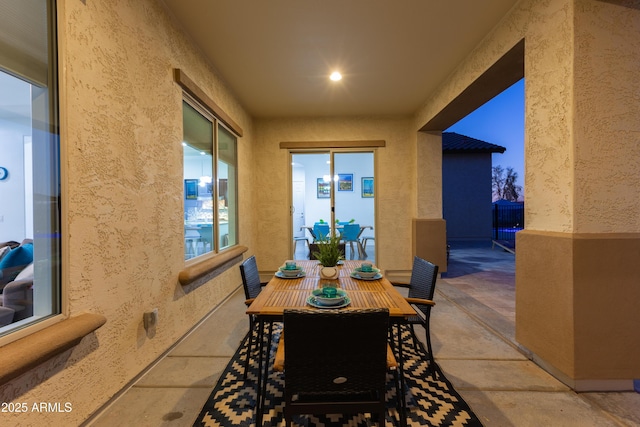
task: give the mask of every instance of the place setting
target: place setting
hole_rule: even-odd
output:
[[[275,276],[280,278],[287,279],[296,279],[301,278],[306,276],[306,274],[302,268],[302,267],[297,265],[295,261],[286,261],[285,265],[279,268],[279,270],[275,274]]]
[[[382,276],[379,269],[374,267],[371,263],[362,263],[360,267],[357,267],[353,269],[350,275],[353,278],[360,280],[371,281],[380,279]]]
[[[338,288],[332,283],[329,284],[326,284],[319,288],[313,290],[311,295],[307,299],[307,304],[313,307],[322,309],[331,308],[336,309],[346,307],[352,302],[344,289]]]

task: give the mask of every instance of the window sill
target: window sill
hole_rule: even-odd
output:
[[[106,318],[102,315],[86,313],[62,321],[4,346],[0,348],[0,385],[19,376],[51,358],[79,344],[82,338],[96,330],[106,323]]]
[[[196,262],[188,266],[179,273],[178,280],[182,286],[187,286],[204,276],[208,274],[213,273],[230,261],[240,256],[249,249],[245,246],[237,245],[212,256]]]

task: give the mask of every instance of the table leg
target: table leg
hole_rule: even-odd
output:
[[[262,426],[262,384],[263,380],[262,375],[262,370],[264,347],[264,320],[262,317],[258,317],[258,335],[257,344],[259,353],[258,360],[257,382],[255,410],[256,426]]]
[[[400,424],[402,427],[406,427],[407,409],[405,391],[404,363],[403,345],[401,336],[402,332],[400,323],[396,323],[396,327],[398,331],[397,335],[398,339],[399,370],[400,380],[400,384],[401,396],[397,396],[400,400],[401,407],[400,412]]]
[[[269,366],[271,349],[273,326],[273,321],[268,321],[267,344],[264,353],[261,348],[259,367],[259,377],[263,378],[259,382],[259,386],[256,419],[256,426],[258,427],[262,426],[263,421],[264,403],[266,392],[266,387],[268,380]],[[261,369],[261,363],[264,356],[265,356],[264,370]],[[264,320],[263,322],[262,331],[264,328]]]

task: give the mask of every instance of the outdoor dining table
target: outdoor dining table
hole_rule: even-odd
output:
[[[264,350],[271,348],[271,335],[273,322],[282,320],[285,309],[299,309],[306,308],[316,310],[343,310],[369,308],[388,308],[391,322],[399,322],[410,316],[416,315],[416,311],[397,290],[384,276],[375,280],[361,280],[351,276],[352,271],[361,265],[363,261],[344,261],[344,265],[338,266],[339,274],[337,281],[337,286],[346,292],[351,302],[346,308],[315,308],[310,306],[307,301],[313,290],[320,287],[326,280],[320,277],[321,266],[317,260],[295,261],[304,270],[304,277],[298,278],[282,278],[274,276],[262,290],[245,312],[256,317],[258,322],[259,332],[258,342],[260,350],[258,362],[258,374],[256,416],[256,425],[260,426],[262,422],[262,411],[268,373],[269,353]],[[401,384],[404,384],[402,356],[402,341],[398,338],[398,348]],[[266,324],[268,331],[265,344],[264,331]],[[404,412],[404,399],[402,399],[402,412]],[[265,353],[266,361],[262,360]],[[403,413],[400,418],[405,418]]]

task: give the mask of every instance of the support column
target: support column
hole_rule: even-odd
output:
[[[640,138],[640,108],[638,70],[640,59],[640,9],[594,0],[573,0],[564,26],[550,21],[544,32],[559,45],[546,46],[526,39],[526,196],[527,230],[517,233],[516,282],[516,340],[534,353],[534,359],[575,390],[632,390],[634,378],[640,378],[640,243]]]
[[[417,217],[412,220],[412,254],[427,260],[439,266],[439,272],[447,272],[446,248],[447,244],[446,235],[446,224],[442,216],[442,137],[440,132],[417,132],[416,173]]]

